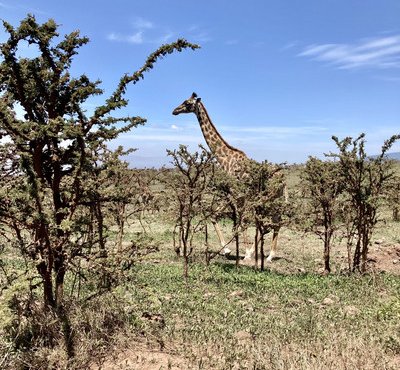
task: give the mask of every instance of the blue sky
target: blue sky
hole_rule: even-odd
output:
[[[0,17],[15,25],[30,12],[41,22],[53,17],[60,26],[60,33],[65,34],[78,29],[91,40],[75,59],[73,74],[87,73],[92,79],[102,79],[106,98],[113,90],[122,74],[132,72],[142,65],[147,55],[163,43],[182,38],[201,45],[201,49],[172,55],[162,60],[139,84],[128,89],[129,106],[126,113],[148,118],[147,124],[124,135],[112,144],[139,148],[129,159],[133,166],[150,167],[169,163],[165,151],[186,143],[194,151],[199,143],[204,143],[195,115],[172,116],[171,111],[194,91],[201,97],[214,123],[228,142],[246,152],[252,159],[276,162],[304,162],[310,154],[318,156],[335,149],[331,136],[355,136],[364,131],[367,135],[369,154],[377,153],[384,140],[400,131],[400,1],[396,0],[254,0],[238,1],[218,0],[188,1],[174,0],[108,1],[0,0]],[[86,104],[88,112],[101,102],[100,98]],[[5,33],[0,30],[0,42],[5,40]],[[392,150],[400,151],[399,143]]]

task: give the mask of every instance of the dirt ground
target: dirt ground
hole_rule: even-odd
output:
[[[378,272],[385,272],[393,274],[400,275],[400,244],[390,245],[381,240],[377,240],[371,249],[369,256],[369,264],[370,268]]]
[[[100,365],[92,365],[90,370],[167,370],[177,370],[188,369],[188,365],[184,359],[167,351],[164,351],[148,348],[144,345],[135,345],[135,348],[120,351],[110,356]]]

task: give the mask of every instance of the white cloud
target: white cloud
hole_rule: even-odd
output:
[[[126,42],[134,44],[141,44],[144,42],[143,35],[143,31],[139,31],[131,35],[124,35],[116,33],[110,33],[107,37],[108,40],[113,41],[122,42]]]
[[[170,40],[178,35],[180,37],[184,37],[194,42],[205,43],[212,40],[208,32],[195,25],[190,27],[186,32],[180,31],[174,31],[166,27],[156,25],[152,22],[144,18],[138,17],[130,24],[134,31],[133,34],[115,32],[111,32],[106,36],[109,41],[130,43],[135,44],[162,44],[172,41]],[[238,42],[235,40],[229,40],[228,44],[232,45]]]
[[[341,69],[348,69],[364,67],[377,68],[389,68],[400,67],[400,35],[394,35],[385,37],[364,39],[352,44],[316,44],[308,46],[298,55],[304,57],[310,57],[316,60],[332,64]]]
[[[143,31],[139,31],[134,34],[130,36],[128,36],[127,41],[130,43],[139,44],[143,43]]]
[[[140,17],[137,17],[133,22],[134,33],[130,34],[125,34],[114,32],[108,34],[107,37],[108,40],[118,42],[124,42],[134,44],[153,43],[158,44],[167,42],[176,34],[168,30],[161,30],[160,27],[157,27],[150,21]]]
[[[172,124],[171,127],[171,129],[176,130],[180,129],[177,127],[179,126],[177,126],[174,124]]]

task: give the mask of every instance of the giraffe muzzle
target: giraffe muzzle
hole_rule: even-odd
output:
[[[182,108],[180,107],[178,107],[174,109],[172,113],[173,115],[177,115],[181,113],[182,113]]]

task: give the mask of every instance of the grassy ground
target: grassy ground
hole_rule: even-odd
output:
[[[157,219],[148,225],[147,231],[160,251],[148,255],[129,271],[129,282],[77,309],[71,316],[77,348],[77,357],[75,363],[67,365],[61,342],[56,349],[38,348],[36,365],[26,365],[30,360],[26,357],[24,369],[144,369],[394,369],[400,368],[400,268],[395,253],[399,245],[399,225],[390,221],[380,224],[371,247],[371,272],[365,276],[343,274],[346,264],[346,250],[337,244],[332,252],[333,273],[329,276],[321,276],[322,244],[313,236],[283,228],[280,236],[278,258],[271,264],[267,264],[267,272],[258,272],[248,265],[235,266],[233,261],[219,256],[206,267],[201,242],[197,246],[197,251],[190,265],[188,282],[183,279],[182,261],[174,254],[171,241],[171,229]],[[132,224],[125,241],[137,236],[141,228],[140,224]],[[211,244],[216,245],[216,239],[212,237]],[[9,356],[18,358],[18,352]],[[45,327],[39,330],[53,330]]]
[[[136,344],[129,344],[123,350],[119,346],[103,365],[102,369],[158,369],[162,368],[189,369],[398,369],[400,362],[400,272],[394,256],[387,254],[398,241],[397,225],[389,222],[381,224],[370,253],[377,256],[371,263],[372,271],[366,276],[347,276],[341,273],[347,266],[345,249],[339,246],[332,253],[333,275],[324,277],[319,273],[322,266],[322,245],[314,236],[299,234],[292,230],[283,230],[280,240],[279,258],[262,273],[242,264],[237,270],[232,262],[219,256],[208,268],[201,260],[201,255],[197,255],[191,265],[187,283],[182,277],[182,265],[167,242],[168,231],[153,224],[152,233],[158,245],[164,245],[158,254],[153,254],[131,271],[133,280],[129,285],[119,288],[115,294],[123,299],[126,308],[132,316]],[[384,271],[380,268],[384,259],[392,270]]]
[[[336,240],[332,252],[332,275],[322,276],[322,243],[315,236],[283,228],[279,238],[278,258],[263,272],[256,271],[249,265],[235,266],[234,261],[221,257],[215,258],[208,267],[204,262],[204,246],[199,239],[190,265],[188,281],[184,281],[182,262],[172,251],[172,228],[157,215],[145,225],[148,237],[160,251],[146,256],[129,271],[129,282],[83,306],[74,307],[71,300],[71,318],[77,353],[74,363],[67,364],[61,341],[53,350],[47,347],[35,348],[37,362],[33,365],[29,356],[11,352],[6,348],[1,349],[0,367],[19,363],[18,369],[89,369],[93,370],[136,369],[147,370],[174,369],[399,369],[400,362],[400,224],[390,221],[390,214],[385,214],[378,226],[371,245],[370,272],[366,275],[346,276],[347,259],[345,247]],[[142,227],[138,222],[131,224],[125,238],[126,244],[142,232]],[[44,331],[60,328],[47,319],[46,326],[37,329]],[[0,308],[0,323],[9,320],[4,311]],[[211,234],[211,245],[218,246],[216,236]],[[18,269],[18,260],[10,258],[10,262]],[[227,224],[222,226],[227,234],[231,226]],[[9,346],[0,336],[0,345]],[[6,302],[4,294],[0,300]]]

